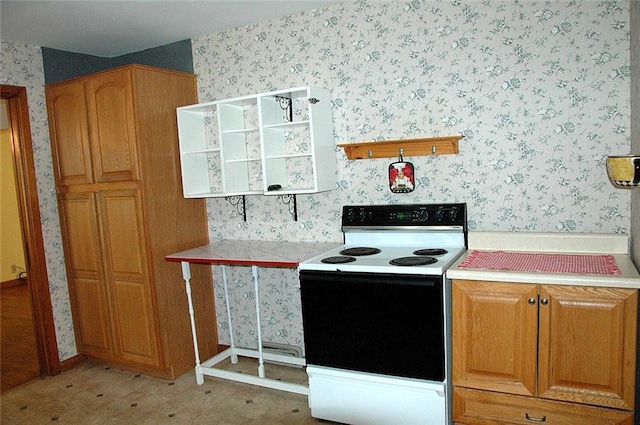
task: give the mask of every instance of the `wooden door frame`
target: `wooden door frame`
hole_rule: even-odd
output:
[[[61,366],[58,351],[46,262],[36,179],[35,166],[31,134],[27,95],[26,87],[0,85],[1,98],[6,100],[12,139],[12,147],[16,173],[16,184],[25,250],[25,257],[33,310],[37,349],[41,374],[54,375],[61,373]]]

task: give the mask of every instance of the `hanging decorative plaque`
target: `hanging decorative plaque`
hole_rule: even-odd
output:
[[[398,161],[389,165],[389,176],[390,190],[394,193],[409,193],[413,191],[415,186],[414,167],[411,162],[406,162],[403,160],[402,153],[400,153]]]

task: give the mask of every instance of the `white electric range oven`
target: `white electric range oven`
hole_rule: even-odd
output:
[[[451,318],[450,283],[445,277],[446,269],[467,250],[466,203],[435,204],[343,206],[342,223],[345,245],[299,263],[305,350],[309,383],[309,402],[313,417],[349,424],[374,425],[447,425],[451,423]]]

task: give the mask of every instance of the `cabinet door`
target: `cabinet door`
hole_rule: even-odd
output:
[[[537,308],[537,284],[518,284],[495,282],[454,280],[453,288],[453,385],[524,395],[534,395],[536,382]]]
[[[123,360],[155,366],[159,365],[159,353],[152,294],[147,262],[140,195],[138,189],[105,191],[98,194],[103,234],[107,277],[109,281],[112,310],[112,320],[117,350],[117,357]]]
[[[90,124],[92,159],[96,182],[130,181],[138,179],[138,169],[135,133],[134,110],[131,75],[129,71],[108,73],[87,79],[87,98],[88,116]]]
[[[92,170],[85,97],[84,82],[76,82],[64,85],[48,87],[46,91],[48,114],[53,156],[57,182],[58,185],[69,185],[93,183]]]
[[[111,334],[110,317],[106,283],[102,271],[101,244],[99,234],[94,195],[90,193],[68,193],[61,196],[60,200],[61,224],[63,235],[71,300],[74,315],[74,326],[78,348],[81,353],[103,357],[113,357]]]
[[[628,289],[541,285],[539,365],[538,395],[545,398],[572,401],[630,410],[634,408],[634,397],[636,350],[637,290]]]

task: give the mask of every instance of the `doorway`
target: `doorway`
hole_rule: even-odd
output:
[[[35,343],[39,368],[39,375],[53,375],[61,373],[61,367],[57,347],[44,250],[44,245],[37,190],[33,149],[31,135],[26,87],[1,85],[0,96],[6,103],[8,125],[15,169],[16,188],[24,248],[28,294],[32,312],[35,335]]]
[[[0,100],[0,220],[2,224],[0,228],[0,379],[0,393],[4,393],[13,388],[30,381],[40,376],[40,368],[36,342],[33,315],[26,263],[21,218],[18,201],[12,139],[9,125],[5,99]]]

